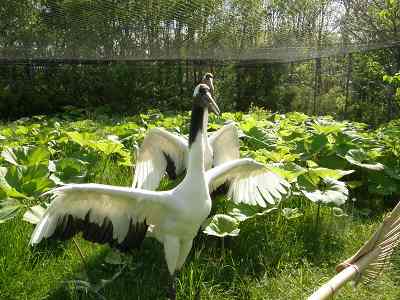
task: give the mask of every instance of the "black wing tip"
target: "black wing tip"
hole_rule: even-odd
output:
[[[132,249],[139,249],[144,239],[147,232],[149,226],[147,224],[145,219],[143,222],[138,222],[133,223],[133,221],[131,218],[128,232],[124,240],[120,243],[116,244],[116,248],[123,252],[126,252]]]
[[[112,221],[107,217],[104,218],[102,224],[100,225],[94,222],[90,222],[90,210],[83,220],[75,217],[69,214],[64,215],[59,217],[57,225],[53,234],[48,239],[63,240],[71,239],[77,233],[82,232],[82,237],[86,240],[100,244],[108,244],[112,247],[117,249],[122,252],[126,252],[132,249],[139,249],[145,237],[148,227],[145,219],[143,222],[135,222],[131,219],[125,239],[121,242],[114,238],[113,231],[114,231]]]
[[[164,156],[167,162],[167,164],[166,171],[170,179],[175,180],[177,179],[177,175],[175,163],[174,162],[168,154],[163,151]]]

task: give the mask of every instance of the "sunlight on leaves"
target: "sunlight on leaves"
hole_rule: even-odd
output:
[[[324,178],[319,186],[319,187],[308,186],[306,189],[301,189],[301,190],[305,197],[306,197],[313,202],[318,203],[329,204],[333,204],[339,206],[345,203],[348,198],[348,190],[346,187],[345,183],[340,181],[329,178]]]
[[[269,169],[275,173],[279,175],[285,179],[290,183],[297,181],[297,178],[301,175],[307,172],[308,171],[304,168],[294,163],[290,162],[288,163],[277,163],[269,165]]]
[[[345,156],[345,158],[348,162],[352,164],[360,167],[363,168],[376,171],[380,171],[384,169],[384,165],[380,163],[373,161],[369,156],[367,152],[366,152],[362,149],[351,149],[353,150],[349,150]]]
[[[301,217],[304,214],[297,208],[283,208],[281,212],[282,214],[287,220],[294,219]]]
[[[343,211],[344,210],[338,207],[333,207],[332,210],[334,216],[337,217],[345,217],[349,216]]]
[[[264,209],[262,210],[257,206],[242,204],[234,204],[233,202],[229,202],[230,208],[228,208],[228,210],[227,214],[228,214],[240,222],[243,222],[249,219],[255,218],[256,217],[265,215],[277,210],[277,209],[278,208],[274,207],[268,209]]]
[[[239,223],[236,219],[230,216],[222,214],[217,214],[206,220],[203,226],[203,232],[208,235],[220,237],[229,236],[237,236],[241,230],[238,228]]]

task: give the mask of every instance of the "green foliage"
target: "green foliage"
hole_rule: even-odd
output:
[[[400,191],[399,152],[396,141],[400,141],[400,134],[395,121],[374,131],[367,131],[364,124],[336,121],[330,117],[310,117],[302,113],[272,114],[264,110],[253,107],[251,114],[235,113],[225,113],[219,118],[211,117],[210,128],[216,129],[229,120],[235,121],[242,131],[241,153],[245,156],[250,156],[268,165],[270,169],[288,180],[292,185],[292,195],[303,197],[313,202],[337,206],[343,205],[349,197],[355,198],[386,197],[396,197]],[[0,195],[2,199],[15,199],[21,204],[17,209],[22,209],[40,203],[39,195],[57,185],[72,182],[85,182],[96,179],[96,172],[105,172],[110,163],[128,171],[134,165],[132,161],[134,150],[144,137],[146,131],[142,126],[149,128],[159,126],[187,135],[188,113],[175,116],[164,115],[157,111],[150,111],[146,114],[122,119],[109,119],[102,114],[94,115],[94,119],[88,119],[85,111],[72,111],[55,117],[36,117],[21,119],[0,128],[1,173],[0,180]],[[257,216],[262,216],[277,207],[271,206],[264,210],[231,204],[222,213],[229,218],[234,218],[237,230],[242,223]],[[217,235],[226,234],[219,231],[218,218],[209,223],[214,227],[207,232]],[[2,206],[12,213],[15,207],[6,201]],[[296,213],[290,214],[286,211],[284,216],[299,215]],[[284,203],[290,203],[290,196]]]
[[[392,76],[388,75],[384,75],[383,77],[383,81],[388,84],[395,88],[395,98],[397,102],[398,105],[400,105],[400,71]]]
[[[50,178],[58,184],[66,183],[79,182],[83,181],[85,178],[87,173],[87,169],[86,167],[88,163],[82,160],[75,158],[66,158],[62,158],[58,160],[49,161],[49,171],[54,172]]]
[[[310,182],[300,183],[302,192],[307,198],[316,203],[331,204],[338,206],[343,205],[346,201],[348,197],[348,191],[346,187],[344,182],[340,182],[340,181],[329,178],[325,178],[320,181],[318,186],[313,186]]]
[[[17,200],[13,199],[4,199],[0,201],[0,224],[12,219],[13,218],[17,215],[19,208],[20,210],[21,205]]]
[[[229,206],[227,210],[227,214],[235,219],[240,222],[244,222],[244,221],[258,217],[263,216],[277,210],[277,207],[272,207],[263,211],[259,212],[261,211],[255,206],[248,205],[244,204],[238,204],[240,205],[229,203]]]
[[[367,153],[362,149],[350,149],[345,156],[345,159],[350,163],[356,166],[367,169],[371,170],[380,171],[384,169],[384,166],[380,163],[374,162],[373,159],[374,153],[375,152],[371,151]]]
[[[232,236],[237,236],[241,230],[238,229],[239,223],[236,219],[227,215],[223,214],[216,214],[207,220],[205,224],[203,225],[204,229],[203,231],[205,234],[219,237]]]

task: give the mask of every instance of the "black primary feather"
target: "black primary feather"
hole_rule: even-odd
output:
[[[163,153],[165,158],[167,162],[167,164],[166,171],[170,179],[175,180],[177,178],[176,169],[175,163],[173,161],[169,155],[164,152]]]
[[[119,249],[121,251],[127,251],[131,249],[139,249],[145,237],[148,227],[146,221],[140,222],[134,222],[131,218],[127,234],[123,241],[119,243],[118,240],[113,238],[113,225],[110,219],[106,217],[103,220],[102,225],[90,221],[90,210],[83,220],[68,214],[59,217],[57,225],[53,235],[48,238],[51,239],[66,240],[71,238],[80,231],[82,234],[83,238],[89,241],[101,244],[109,244],[111,247]]]

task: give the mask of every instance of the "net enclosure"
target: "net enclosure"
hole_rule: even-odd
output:
[[[220,80],[219,94],[224,108],[248,109],[251,103],[279,110],[297,109],[314,113],[330,112],[335,105],[334,112],[348,112],[376,95],[362,95],[362,89],[357,90],[356,77],[362,77],[366,66],[377,63],[379,69],[373,76],[380,76],[379,91],[394,95],[380,108],[391,116],[395,115],[394,93],[395,87],[387,87],[382,80],[384,74],[394,75],[400,68],[399,2],[394,0],[308,0],[294,1],[272,0],[150,0],[144,1],[122,0],[3,0],[0,4],[0,46],[1,82],[7,93],[12,93],[17,81],[30,82],[49,76],[54,82],[59,74],[58,87],[63,77],[65,89],[69,80],[80,78],[90,81],[121,80],[118,76],[135,81],[137,94],[126,97],[140,97],[150,104],[152,99],[170,102],[190,94],[190,89],[204,71],[213,71]],[[168,84],[175,92],[176,96],[163,92],[152,85]],[[60,91],[49,96],[62,98],[57,105],[71,104]],[[103,91],[93,93],[93,98],[113,98]],[[83,96],[80,90],[75,96],[93,104],[90,94]],[[341,99],[339,104],[329,101],[322,103],[327,92],[330,98]],[[118,103],[130,105],[135,102],[118,99]],[[149,86],[158,91],[148,92]],[[282,97],[282,91],[291,94]]]

